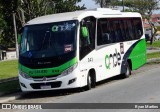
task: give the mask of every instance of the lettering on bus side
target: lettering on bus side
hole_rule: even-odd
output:
[[[118,51],[117,53],[117,49],[115,49],[115,53],[114,54],[110,54],[105,56],[105,65],[107,69],[111,69],[111,67],[114,68],[121,65],[121,55]]]

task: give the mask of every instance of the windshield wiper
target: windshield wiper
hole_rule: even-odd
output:
[[[46,44],[47,45],[48,45],[48,44],[44,42],[48,40],[46,40],[47,36],[47,33],[51,33],[48,31],[46,31],[44,36],[43,39],[42,43],[41,50],[46,48],[44,48]],[[47,46],[47,47],[48,47],[49,46]]]

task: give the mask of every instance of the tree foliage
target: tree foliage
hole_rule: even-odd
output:
[[[2,24],[1,30],[2,34],[1,32],[0,40],[1,44],[5,45],[4,46],[8,45],[9,46],[14,46],[15,40],[13,37],[14,37],[14,35],[13,30],[14,32],[13,24],[12,13],[16,11],[18,6],[17,5],[18,0],[1,0],[0,2],[1,22],[2,20],[1,26]]]
[[[24,26],[25,22],[26,22],[36,17],[42,16],[44,15],[58,13],[71,11],[84,9],[86,7],[82,6],[82,7],[75,5],[79,2],[81,2],[81,0],[0,0],[0,44],[5,46],[8,47],[14,47],[15,41],[14,33],[13,20],[13,13],[16,13],[16,16],[17,30],[19,30]]]
[[[118,0],[92,0],[96,2],[95,3],[100,5],[102,7],[114,7],[121,4],[122,3]]]
[[[142,14],[143,15],[150,15],[154,12],[152,11],[155,10],[159,9],[159,2],[160,0],[124,0],[124,5],[130,8],[131,10],[136,11]]]

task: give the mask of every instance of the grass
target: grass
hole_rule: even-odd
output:
[[[0,80],[3,79],[12,78],[13,77],[17,77],[18,75],[18,61],[17,60],[13,60],[11,61],[6,61],[0,62]]]
[[[153,53],[148,53],[147,55],[147,59],[158,58],[160,58],[160,52],[155,52]]]
[[[16,60],[12,60],[10,61],[4,61],[0,62],[0,80],[5,79],[16,77],[18,76],[18,61]],[[0,96],[6,94],[18,91],[19,90],[20,90],[19,82],[18,80],[15,80],[11,81],[0,83]]]
[[[18,80],[13,80],[15,81],[3,82],[5,83],[0,83],[0,96],[4,94],[15,92],[20,90],[20,86]]]
[[[155,40],[151,46],[150,43],[150,42],[145,43],[147,44],[147,47],[160,47],[160,40],[156,41]]]

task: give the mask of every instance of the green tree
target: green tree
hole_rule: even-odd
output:
[[[4,39],[3,38],[3,32],[2,34],[3,31],[6,27],[6,21],[4,19],[2,14],[0,12],[0,44],[3,43]]]
[[[1,0],[0,3],[0,11],[2,16],[1,17],[1,22],[2,20],[1,26],[2,24],[1,29],[2,27],[1,32],[2,30],[1,34],[1,38],[0,40],[2,41],[0,41],[2,45],[11,47],[12,45],[12,48],[15,44],[14,32],[13,25],[12,13],[16,11],[18,6],[17,4],[18,0]]]
[[[121,1],[117,0],[92,0],[96,2],[95,3],[100,5],[102,7],[114,7],[121,4]]]
[[[28,21],[36,17],[37,17],[49,14],[59,13],[72,11],[84,9],[86,7],[82,6],[82,7],[76,5],[77,3],[81,1],[82,0],[21,0],[19,7],[17,12],[18,18],[22,25],[23,27],[23,20],[24,22],[22,15],[23,15],[22,12],[24,12],[25,21]]]

